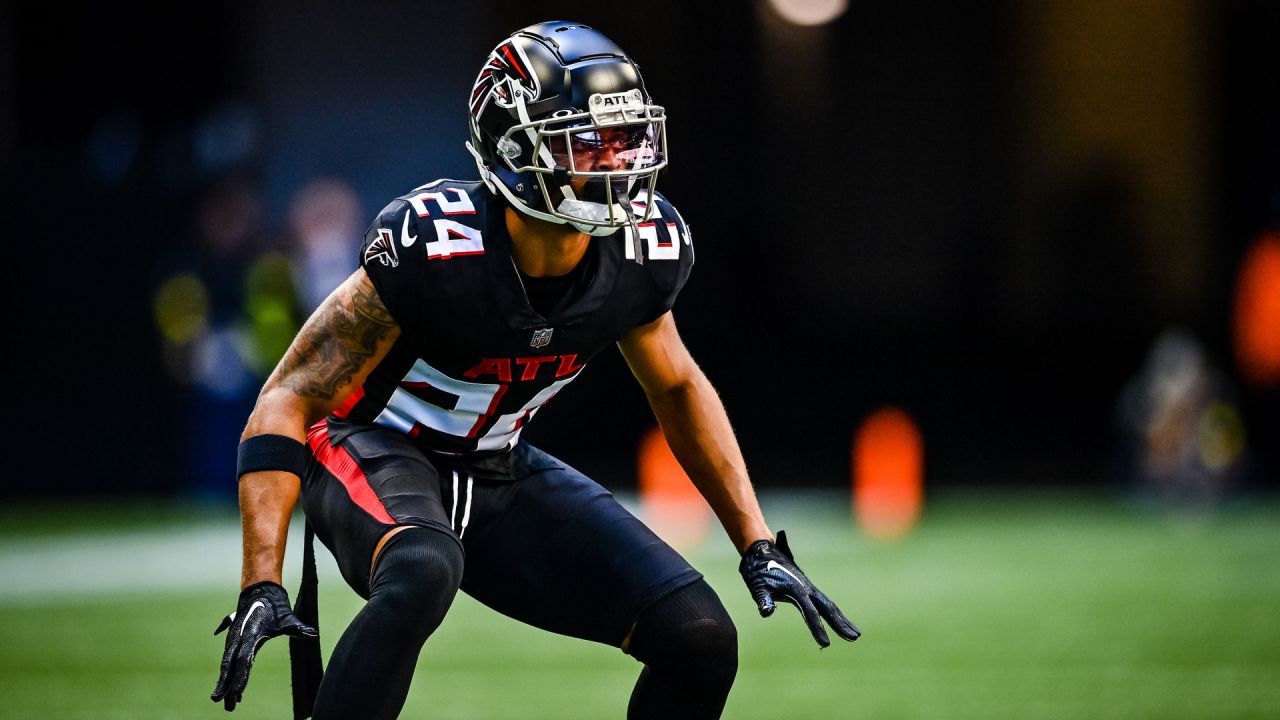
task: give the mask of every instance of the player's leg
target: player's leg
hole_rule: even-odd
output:
[[[317,536],[333,552],[347,584],[368,601],[338,641],[319,689],[314,715],[317,720],[336,718],[395,718],[404,704],[421,647],[442,621],[456,593],[463,571],[463,552],[441,505],[437,471],[402,434],[379,428],[352,434],[333,447],[325,437],[312,436],[314,460],[304,481],[304,508]],[[313,432],[325,433],[323,426]]]
[[[520,445],[511,471],[518,481],[506,485],[478,482],[471,525],[462,536],[469,557],[462,589],[485,604],[513,618],[553,632],[622,647],[646,665],[630,702],[629,718],[719,718],[737,668],[736,630],[714,592],[687,562],[594,482],[539,450]]]
[[[635,720],[653,718],[719,718],[737,671],[737,636],[733,623],[718,597],[705,580],[699,580],[660,599],[641,614],[623,649],[646,665],[633,691],[628,709],[628,719]]]

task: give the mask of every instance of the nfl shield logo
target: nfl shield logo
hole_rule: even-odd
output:
[[[532,348],[542,348],[548,345],[552,336],[553,328],[543,328],[535,331],[532,336],[530,344]]]

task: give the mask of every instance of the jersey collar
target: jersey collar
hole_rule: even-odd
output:
[[[530,305],[514,261],[512,240],[506,228],[505,215],[506,203],[494,195],[490,195],[487,204],[487,238],[492,238],[490,246],[492,250],[486,253],[490,263],[494,296],[512,329],[533,329],[551,326],[560,327],[578,324],[600,308],[613,291],[619,266],[623,259],[618,234],[593,238],[591,242],[596,243],[597,263],[594,273],[581,284],[570,290],[571,296],[547,317],[540,315]]]

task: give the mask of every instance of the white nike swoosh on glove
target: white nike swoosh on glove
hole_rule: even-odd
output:
[[[766,570],[770,570],[775,569],[780,570],[791,577],[803,586],[803,581],[798,577],[776,561],[770,560],[766,565]]]
[[[245,627],[256,609],[261,607],[265,607],[265,603],[261,600],[258,600],[253,603],[244,617],[241,627],[240,634],[243,635]]]

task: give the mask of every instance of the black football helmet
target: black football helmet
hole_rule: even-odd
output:
[[[612,41],[589,26],[567,22],[545,22],[516,31],[493,50],[475,82],[470,99],[470,140],[467,144],[490,191],[501,193],[517,210],[539,219],[566,224],[591,235],[607,235],[628,224],[648,220],[654,212],[651,201],[659,171],[667,164],[664,108],[652,104],[636,64]]]

